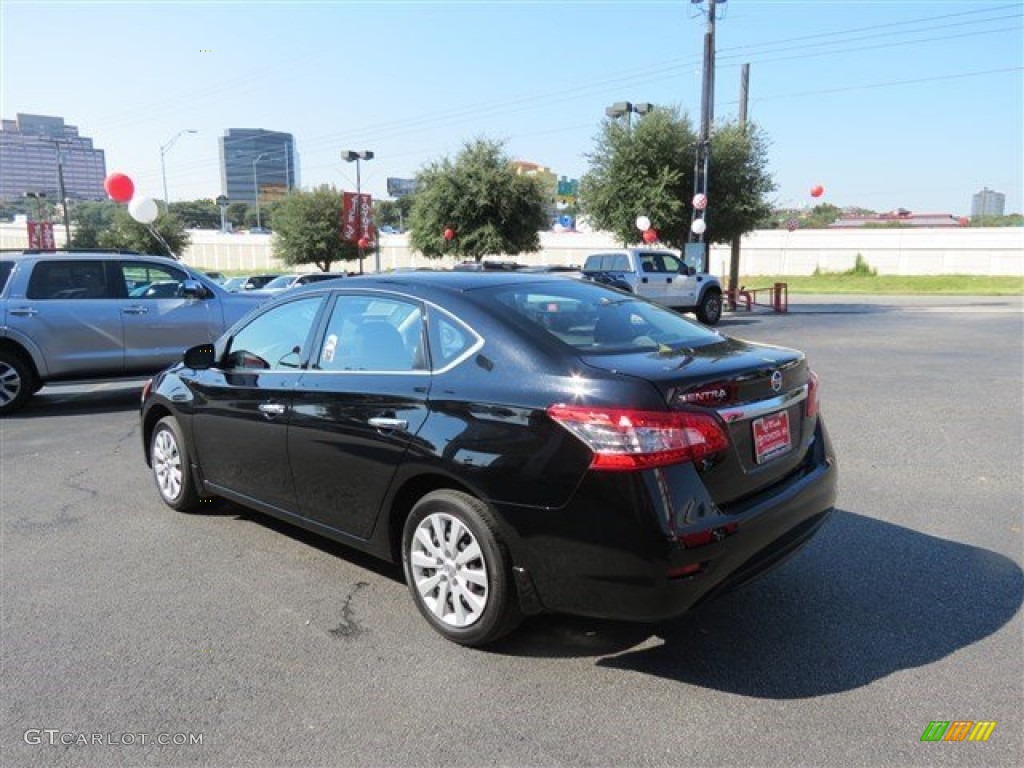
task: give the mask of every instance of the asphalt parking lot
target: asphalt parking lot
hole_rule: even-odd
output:
[[[655,627],[546,616],[532,618],[514,635],[488,651],[467,650],[442,640],[418,617],[397,569],[232,505],[201,515],[176,514],[161,504],[141,456],[137,415],[139,382],[46,388],[24,411],[0,422],[2,645],[0,764],[24,766],[337,766],[1024,765],[1022,511],[1024,507],[1024,308],[1020,297],[973,299],[792,297],[789,315],[728,313],[719,328],[730,335],[804,349],[821,378],[822,408],[839,456],[841,485],[836,513],[808,548],[774,572],[687,617]],[[929,721],[996,721],[988,742],[921,742]]]

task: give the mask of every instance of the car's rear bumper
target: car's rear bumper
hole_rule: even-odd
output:
[[[654,621],[676,616],[720,592],[751,579],[797,552],[816,532],[832,510],[836,494],[837,470],[827,434],[822,425],[802,467],[774,487],[722,510],[709,501],[696,469],[689,465],[627,475],[616,473],[590,473],[572,501],[564,509],[548,510],[497,505],[509,531],[524,608],[625,620]]]

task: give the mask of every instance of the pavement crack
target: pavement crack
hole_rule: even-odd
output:
[[[341,620],[338,626],[327,631],[334,636],[349,640],[358,637],[367,630],[353,617],[355,612],[351,604],[354,597],[360,590],[370,585],[366,582],[361,581],[356,583],[346,596],[342,606],[342,613]]]

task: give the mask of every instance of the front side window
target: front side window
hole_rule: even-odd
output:
[[[83,299],[106,299],[114,296],[108,284],[104,262],[100,260],[56,260],[52,261],[42,261],[36,264],[29,282],[26,298],[41,300]]]
[[[184,271],[173,267],[145,262],[124,262],[120,266],[128,296],[132,298],[148,299],[171,298],[179,296],[182,282],[189,277]]]
[[[374,296],[339,295],[332,311],[325,336],[314,367],[324,371],[406,372],[426,369],[426,358],[423,342],[423,312],[419,304],[404,300]]]
[[[254,319],[233,337],[225,357],[224,367],[229,370],[242,369],[294,369],[300,367],[323,297],[316,296],[301,299],[277,306]]]

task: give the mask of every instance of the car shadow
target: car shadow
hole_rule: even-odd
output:
[[[895,672],[932,663],[997,632],[1019,612],[1024,596],[1024,575],[1017,564],[1002,554],[930,535],[847,511],[838,511],[806,549],[774,572],[677,620],[654,625],[637,625],[559,617],[535,617],[492,650],[502,654],[545,657],[596,656],[598,666],[632,671],[740,695],[773,699],[794,699],[820,696],[862,687]]]
[[[21,409],[12,414],[5,416],[5,420],[33,419],[82,414],[99,414],[132,411],[138,411],[141,400],[141,393],[144,381],[127,385],[119,384],[115,387],[107,389],[84,386],[47,386],[34,395]]]

